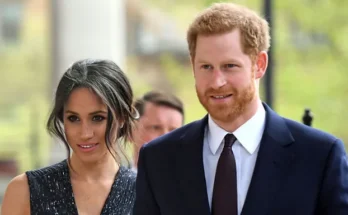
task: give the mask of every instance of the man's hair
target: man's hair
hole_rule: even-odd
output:
[[[226,33],[239,28],[241,35],[241,40],[243,52],[248,55],[253,59],[262,51],[268,51],[270,44],[269,26],[267,21],[261,17],[254,11],[243,6],[231,3],[214,3],[214,4],[200,13],[191,24],[187,33],[187,40],[189,48],[189,52],[193,62],[194,60],[196,48],[196,43],[198,35],[213,35]]]
[[[179,98],[172,94],[163,92],[161,91],[150,91],[146,93],[140,98],[135,101],[134,106],[137,110],[139,113],[139,117],[143,116],[146,103],[149,102],[159,106],[163,106],[171,108],[176,110],[182,114],[182,115],[184,119],[184,110],[182,101]]]

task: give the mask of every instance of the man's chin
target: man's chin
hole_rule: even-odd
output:
[[[225,123],[230,122],[237,118],[238,116],[238,114],[234,112],[225,112],[219,111],[221,112],[214,112],[212,115],[210,112],[211,117],[215,120],[220,121],[218,122],[223,122]]]
[[[203,105],[209,114],[213,114],[226,113],[231,112],[231,107],[233,107],[233,104],[231,103],[229,104],[213,104]]]
[[[236,118],[241,114],[241,109],[231,108],[232,106],[233,108],[233,104],[226,104],[222,105],[212,105],[204,106],[207,111],[212,118],[219,121],[223,122],[227,122],[232,121]]]

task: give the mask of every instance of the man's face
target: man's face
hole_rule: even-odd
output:
[[[166,106],[158,105],[150,102],[146,102],[145,105],[143,114],[137,122],[136,127],[136,131],[134,132],[135,140],[138,149],[144,144],[156,138],[173,130],[182,126],[183,124],[183,115],[178,111],[172,108]]]
[[[200,102],[214,119],[223,122],[227,122],[233,120],[239,116],[247,109],[249,105],[256,97],[256,86],[254,69],[254,65],[248,55],[243,52],[241,42],[240,31],[237,29],[227,33],[207,36],[199,35],[197,39],[195,57],[192,61],[196,87],[196,91]]]

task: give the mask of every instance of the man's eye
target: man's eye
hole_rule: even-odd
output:
[[[148,127],[152,130],[157,130],[161,129],[161,127],[157,125],[152,125],[154,126],[150,126]]]
[[[224,66],[226,69],[230,69],[236,67],[236,65],[234,64],[227,64]]]
[[[213,67],[210,65],[202,65],[201,68],[206,69],[211,69]]]

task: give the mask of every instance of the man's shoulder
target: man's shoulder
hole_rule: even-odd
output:
[[[329,148],[334,144],[341,142],[338,138],[331,134],[322,130],[312,127],[303,124],[293,120],[285,118],[283,118],[285,121],[291,133],[295,140],[304,144],[311,144],[309,145],[316,144],[313,146],[318,147],[322,146],[326,148],[329,147]]]
[[[267,114],[266,117],[266,128],[270,129],[268,131],[272,137],[272,132],[276,131],[280,131],[284,135],[290,134],[291,139],[295,140],[297,146],[307,146],[322,147],[327,148],[333,145],[338,143],[343,145],[342,141],[333,135],[329,133],[319,129],[305,125],[302,123],[280,116],[264,103],[263,104]]]

